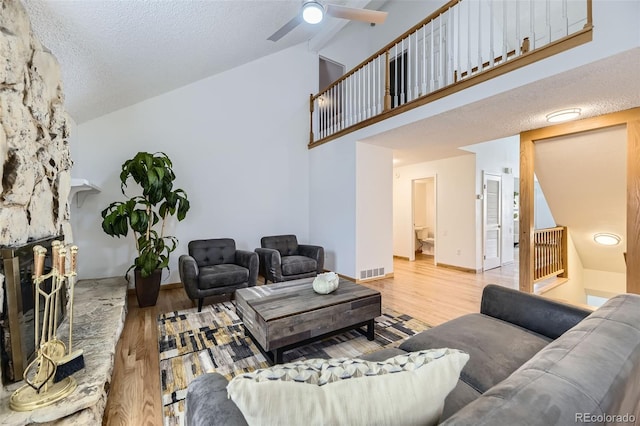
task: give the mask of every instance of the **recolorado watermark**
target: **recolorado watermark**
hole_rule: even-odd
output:
[[[586,423],[600,423],[635,424],[636,419],[635,415],[631,414],[618,414],[614,415],[608,414],[603,414],[581,413],[575,413],[575,422]]]

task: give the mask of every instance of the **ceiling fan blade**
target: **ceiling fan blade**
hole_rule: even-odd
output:
[[[333,17],[379,24],[384,23],[388,13],[374,10],[353,8],[332,4],[326,4],[325,6],[326,14]]]
[[[274,33],[266,40],[269,40],[275,42],[283,37],[291,31],[302,22],[299,14],[298,14]]]

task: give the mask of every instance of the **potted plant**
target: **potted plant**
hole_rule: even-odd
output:
[[[175,215],[179,221],[183,220],[190,207],[185,190],[172,188],[175,177],[171,161],[165,153],[157,153],[139,152],[132,158],[123,163],[120,177],[122,193],[129,198],[125,201],[115,201],[102,211],[102,227],[105,233],[114,237],[126,237],[130,228],[135,239],[138,255],[127,272],[134,268],[136,295],[140,307],[153,306],[157,300],[163,268],[168,267],[170,253],[176,249],[178,241],[176,237],[164,235],[166,218]],[[130,177],[142,188],[142,195],[128,197],[125,191]]]

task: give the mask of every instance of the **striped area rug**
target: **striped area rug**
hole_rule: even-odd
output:
[[[196,308],[163,314],[158,317],[160,364],[164,426],[184,425],[184,400],[188,384],[199,375],[214,371],[223,374],[229,379],[238,374],[270,366],[265,357],[249,337],[245,337],[242,322],[236,314],[235,307],[231,301],[203,307],[202,312],[198,313]],[[356,357],[385,347],[396,346],[408,337],[428,328],[426,324],[409,316],[383,309],[383,315],[376,319],[375,338],[372,342],[355,330],[344,333],[283,353],[284,362],[303,359],[322,358]]]

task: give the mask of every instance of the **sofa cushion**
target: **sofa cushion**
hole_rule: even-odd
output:
[[[281,266],[283,275],[296,275],[311,272],[317,271],[317,264],[315,260],[307,257],[301,256],[293,255],[291,256],[286,256],[282,257]]]
[[[454,388],[462,368],[469,358],[467,354],[460,351],[445,348],[399,355],[382,362],[373,362],[348,358],[324,360],[316,359],[275,366],[234,377],[227,387],[230,397],[236,404],[249,424],[291,425],[304,424],[332,425],[405,424],[434,424],[439,420],[446,395]]]
[[[208,266],[200,268],[199,281],[199,289],[209,289],[217,287],[231,286],[241,284],[248,281],[249,274],[249,270],[243,267],[233,264],[220,264],[218,265]]]
[[[198,266],[199,267],[228,263],[234,263],[236,248],[234,239],[224,238],[221,239],[216,239],[198,240],[190,241],[188,245],[189,254],[195,259]]]
[[[546,347],[504,381],[491,389],[450,418],[446,425],[493,426],[523,424],[534,426],[543,426],[577,424],[635,424],[628,416],[639,414],[640,388],[640,341],[640,296],[627,294],[612,298],[602,307]]]
[[[433,328],[426,330],[402,343],[399,347],[407,352],[433,348],[446,347],[457,348],[470,354],[470,360],[462,371],[461,379],[477,391],[482,393],[503,380],[530,358],[549,343],[551,339],[535,334],[506,322],[481,314],[470,314],[452,320]]]

